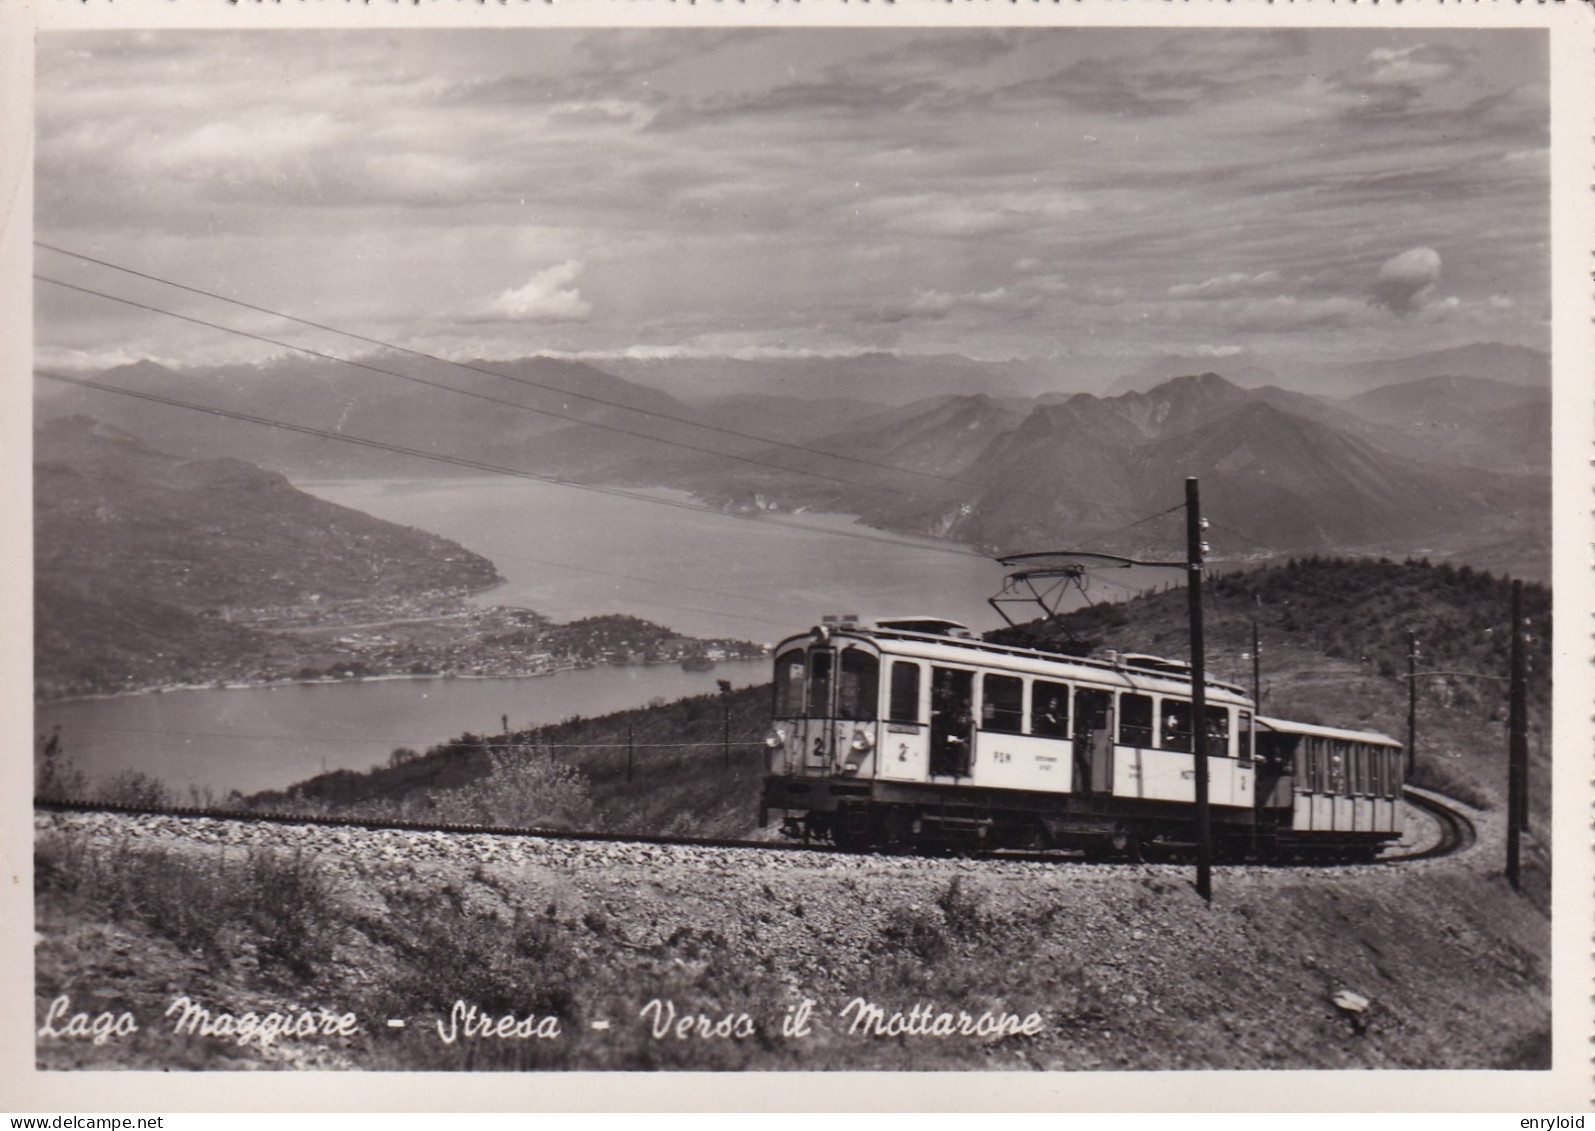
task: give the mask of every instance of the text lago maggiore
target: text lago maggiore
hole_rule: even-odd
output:
[[[919,1001],[904,1009],[881,1005],[862,997],[853,997],[828,1019],[817,1012],[815,999],[806,998],[787,1006],[780,1018],[762,1019],[744,1011],[679,1007],[673,999],[651,998],[634,1017],[647,1038],[657,1041],[745,1040],[771,1031],[788,1040],[806,1038],[829,1019],[844,1035],[862,1038],[992,1038],[1037,1036],[1044,1028],[1042,1014],[987,1010],[976,1014]],[[320,1006],[239,1013],[206,1005],[186,994],[174,997],[162,1016],[173,1036],[210,1038],[263,1048],[279,1041],[355,1037],[363,1032],[356,1014]],[[445,1045],[487,1040],[559,1040],[566,1032],[558,1015],[496,1014],[462,999],[454,1002],[448,1014],[435,1022],[434,1034]],[[82,1041],[98,1046],[120,1041],[142,1031],[138,1018],[130,1011],[96,1013],[73,1011],[70,996],[62,994],[50,1002],[36,1037],[41,1040]],[[590,1029],[605,1032],[614,1027],[605,1020],[591,1021]],[[402,1020],[389,1020],[388,1029],[404,1029]]]

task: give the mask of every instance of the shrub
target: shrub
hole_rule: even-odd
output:
[[[124,770],[114,775],[101,784],[96,791],[97,799],[105,803],[138,808],[170,808],[175,801],[163,782],[138,770]]]
[[[877,948],[885,952],[896,952],[909,954],[926,964],[933,964],[945,956],[951,947],[941,923],[920,908],[896,907],[888,914],[881,931],[881,945]]]
[[[936,901],[943,913],[948,928],[956,936],[967,939],[984,931],[988,925],[988,920],[983,910],[980,895],[965,891],[961,876],[955,876]]]

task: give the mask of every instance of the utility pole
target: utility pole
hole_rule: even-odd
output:
[[[1256,711],[1261,712],[1260,667],[1260,653],[1259,628],[1255,619],[1252,623],[1252,686],[1254,706]]]
[[[1527,744],[1526,671],[1522,609],[1522,581],[1514,580],[1512,586],[1511,613],[1509,726],[1508,821],[1506,875],[1514,890],[1520,890],[1520,838],[1526,813]]]
[[[1197,892],[1206,901],[1211,902],[1211,873],[1212,851],[1209,806],[1205,677],[1205,652],[1202,609],[1202,579],[1204,546],[1202,535],[1204,523],[1200,513],[1199,486],[1197,477],[1188,477],[1186,481],[1187,540],[1187,580],[1190,630],[1191,669],[1197,838]]]
[[[717,680],[717,685],[721,696],[723,720],[723,767],[728,769],[730,765],[729,748],[729,696],[731,689],[731,684],[729,680]]]
[[[1418,644],[1415,632],[1408,630],[1408,677],[1409,697],[1407,723],[1406,764],[1406,780],[1411,781],[1415,775],[1416,752],[1416,717],[1417,695],[1416,668],[1418,656]]]

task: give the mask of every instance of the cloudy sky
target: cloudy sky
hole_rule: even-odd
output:
[[[409,346],[460,356],[956,352],[983,358],[1240,352],[1331,360],[1400,355],[1484,340],[1548,348],[1547,44],[1544,31],[699,30],[44,33],[38,39],[36,239]],[[267,347],[39,283],[36,293],[40,363],[97,366],[146,356],[173,363],[259,357]],[[38,272],[210,319],[226,309],[39,251]],[[281,327],[265,317],[227,315],[234,325],[271,334]]]

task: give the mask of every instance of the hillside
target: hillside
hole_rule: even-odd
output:
[[[36,620],[36,684],[41,693],[142,686],[212,674],[230,659],[268,657],[280,651],[261,635],[232,621],[245,611],[480,589],[500,580],[490,562],[444,539],[379,520],[298,492],[280,475],[232,458],[185,460],[161,453],[126,433],[81,416],[49,422],[36,431],[34,471]]]
[[[1519,474],[1548,474],[1550,470],[1551,395],[1548,388],[1469,377],[1433,376],[1371,390],[1341,402],[1345,409],[1398,435],[1412,457],[1431,462],[1463,465]]]
[[[1488,341],[1405,357],[1375,360],[1349,365],[1313,367],[1309,371],[1314,382],[1324,389],[1338,388],[1349,394],[1388,385],[1434,377],[1451,376],[1484,378],[1515,385],[1548,389],[1551,381],[1551,358],[1544,351]]]
[[[125,1041],[37,1040],[40,1069],[660,1070],[1030,1071],[1332,1068],[1545,1070],[1551,1061],[1550,922],[1489,871],[1481,852],[1387,868],[1217,868],[1211,905],[1193,893],[1187,866],[1051,864],[713,849],[93,814],[37,813],[35,998],[41,1021],[55,996],[106,986],[105,1007],[134,1012],[141,1030]],[[251,1042],[174,1034],[160,1019],[180,991],[214,1011],[296,1014],[304,1001],[351,1012],[361,1023],[351,1036]],[[891,1013],[1034,1016],[1027,1034],[876,1033],[846,1011],[855,997]],[[437,1040],[457,1000],[492,1018],[558,1018],[558,1040]],[[662,1040],[650,1025],[649,1000],[716,1021],[746,1015],[742,1038]],[[812,1009],[803,1037],[780,1027],[805,998]],[[1369,1003],[1358,1015],[1335,1006],[1347,990]]]

